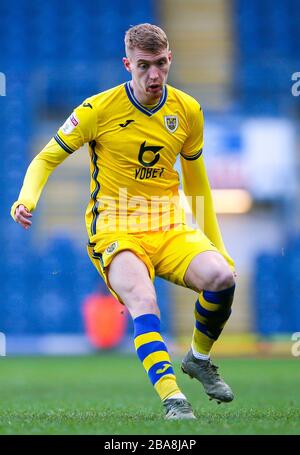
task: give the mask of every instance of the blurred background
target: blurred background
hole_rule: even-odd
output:
[[[122,66],[124,32],[132,25],[143,22],[156,23],[167,32],[174,58],[168,83],[191,94],[201,103],[205,116],[205,157],[219,219],[226,246],[236,262],[238,285],[232,316],[214,350],[217,355],[291,354],[291,333],[300,332],[300,237],[299,233],[300,83],[300,49],[299,45],[300,21],[299,1],[293,0],[179,0],[66,0],[62,1],[0,0],[0,116],[1,169],[0,280],[1,286],[0,331],[6,335],[7,354],[51,353],[89,353],[99,349],[132,350],[132,325],[125,310],[110,297],[86,253],[85,208],[89,199],[89,159],[85,147],[72,155],[50,177],[33,218],[33,227],[26,232],[10,218],[9,211],[20,190],[26,169],[31,160],[51,138],[76,106],[87,97],[128,80],[128,75]],[[174,353],[184,352],[190,342],[194,318],[193,311],[196,294],[158,279],[156,284],[162,315],[162,328]]]

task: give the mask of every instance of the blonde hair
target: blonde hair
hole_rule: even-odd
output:
[[[132,27],[126,32],[125,37],[125,45],[126,55],[128,55],[129,51],[138,48],[142,50],[147,51],[154,53],[161,51],[159,50],[169,49],[169,44],[168,39],[164,31],[158,26],[147,23],[143,23]]]

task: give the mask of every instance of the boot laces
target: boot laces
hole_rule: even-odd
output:
[[[203,362],[203,367],[206,372],[211,379],[220,380],[221,380],[221,378],[218,372],[218,369],[219,367],[215,365],[210,360]]]

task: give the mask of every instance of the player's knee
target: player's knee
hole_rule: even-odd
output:
[[[233,274],[229,267],[215,267],[211,272],[209,277],[208,278],[205,288],[207,290],[216,291],[220,291],[232,287],[235,283]]]
[[[147,290],[139,286],[135,286],[128,295],[126,300],[129,308],[133,314],[142,314],[151,313],[159,315],[159,311],[156,298],[155,293],[151,292],[151,290]]]
[[[154,295],[150,294],[146,294],[144,295],[136,295],[133,300],[138,308],[145,310],[145,312],[150,313],[155,313],[157,308],[157,303],[156,298]]]

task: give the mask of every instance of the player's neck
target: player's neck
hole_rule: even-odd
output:
[[[131,80],[130,83],[131,88],[135,97],[138,101],[141,104],[145,106],[153,106],[159,103],[161,96],[160,96],[156,98],[147,96],[147,94],[146,94],[140,90],[138,88],[134,83],[135,82]]]

